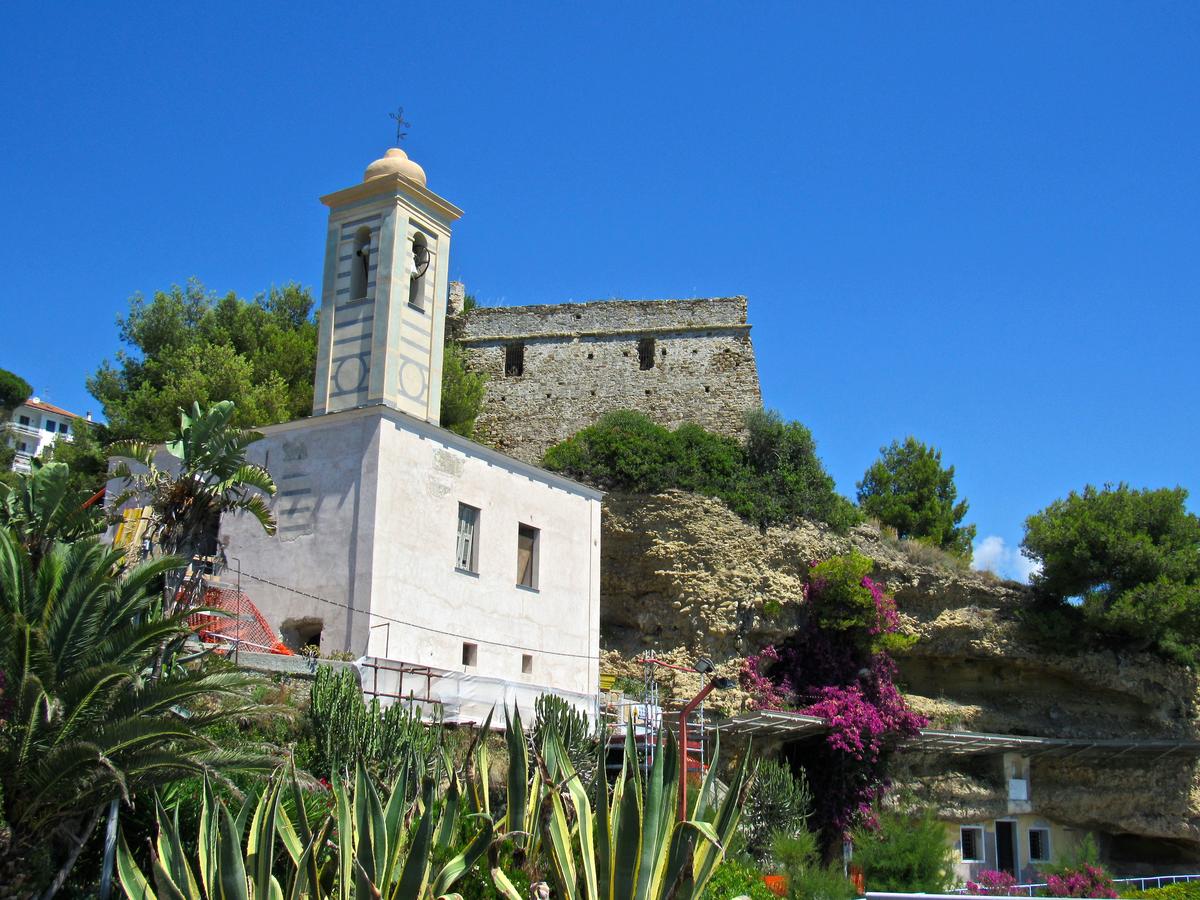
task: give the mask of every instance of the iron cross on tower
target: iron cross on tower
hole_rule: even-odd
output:
[[[398,147],[402,140],[408,133],[402,129],[409,127],[410,123],[403,118],[403,107],[399,106],[396,112],[389,113],[389,117],[396,122],[396,143]]]

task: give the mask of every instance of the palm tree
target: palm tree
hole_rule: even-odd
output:
[[[72,486],[70,468],[63,462],[44,462],[34,459],[30,473],[19,475],[14,485],[0,484],[0,525],[12,528],[31,556],[34,568],[56,542],[68,542],[84,537],[94,536],[102,530],[104,522],[101,508],[91,505],[94,498],[89,492]]]
[[[268,534],[275,534],[275,521],[263,497],[274,495],[276,487],[267,469],[246,462],[245,449],[262,438],[262,434],[230,425],[236,407],[232,401],[221,401],[204,408],[194,402],[190,413],[182,410],[180,430],[164,446],[135,441],[115,444],[109,448],[110,456],[132,460],[141,467],[136,473],[124,461],[114,469],[114,477],[124,480],[123,490],[114,503],[118,506],[135,497],[155,510],[149,533],[162,552],[191,558],[199,551],[206,534],[225,512],[246,512],[253,516]],[[157,460],[163,448],[173,459],[168,467],[160,469]]]
[[[264,760],[223,751],[204,735],[206,726],[257,709],[243,694],[257,680],[235,672],[176,666],[157,679],[150,677],[161,647],[191,634],[183,613],[163,616],[157,588],[162,576],[182,563],[167,555],[126,570],[122,554],[90,538],[53,546],[37,566],[13,529],[0,528],[0,771],[3,816],[11,830],[7,861],[0,857],[0,883],[28,873],[27,860],[49,851],[58,870],[44,896],[52,896],[62,885],[110,800],[124,800],[183,776],[204,773],[220,779],[219,769],[263,767]],[[194,701],[220,697],[234,698],[221,705]]]

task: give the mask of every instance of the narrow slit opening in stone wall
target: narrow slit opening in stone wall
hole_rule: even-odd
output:
[[[654,367],[655,359],[655,339],[651,338],[645,338],[638,341],[638,348],[639,368],[642,370],[648,370]]]
[[[523,342],[505,345],[505,377],[511,377],[523,375],[525,362],[524,357],[525,346]]]

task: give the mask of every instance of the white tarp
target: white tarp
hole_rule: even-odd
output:
[[[406,670],[401,678],[398,661],[365,656],[355,663],[360,672],[364,693],[369,698],[378,696],[383,707],[397,701],[394,695],[412,696],[427,718],[433,713],[432,707],[440,705],[442,720],[449,724],[481,724],[493,710],[492,727],[503,728],[504,710],[518,708],[524,723],[533,723],[535,716],[535,702],[542,694],[551,694],[561,698],[585,715],[594,727],[598,713],[598,696],[563,690],[544,685],[506,680],[500,678],[434,669],[431,677]]]

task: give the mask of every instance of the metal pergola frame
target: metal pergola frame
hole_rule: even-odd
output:
[[[909,751],[963,755],[1014,752],[1030,757],[1043,756],[1065,759],[1077,756],[1101,757],[1150,756],[1152,761],[1171,756],[1200,756],[1200,741],[1167,739],[1055,738],[932,729],[922,729],[919,735],[902,743],[902,748]],[[821,717],[779,710],[752,710],[708,726],[727,734],[779,737],[788,740],[798,740],[823,734],[828,730],[827,722]]]

